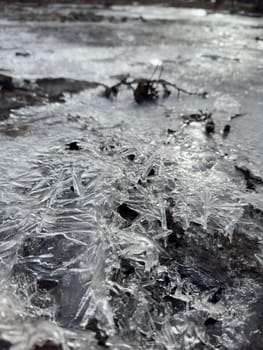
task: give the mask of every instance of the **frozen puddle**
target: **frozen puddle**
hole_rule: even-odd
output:
[[[261,35],[262,20],[221,14],[208,14],[202,10],[180,10],[161,7],[115,7],[107,9],[68,5],[37,7],[6,7],[0,23],[0,62],[1,106],[0,137],[1,154],[0,199],[1,226],[0,255],[0,348],[21,350],[102,349],[238,349],[262,349],[262,265],[263,189],[262,168],[262,66],[261,62],[263,43],[255,38]],[[159,98],[154,103],[136,104],[132,90],[123,88],[113,100],[102,97],[103,84],[116,84],[118,75],[130,73],[131,78],[151,78],[154,69],[152,62],[163,62],[162,78],[190,91],[209,91],[208,98],[172,92],[168,99]],[[215,132],[205,132],[210,112],[215,126]],[[5,76],[13,77],[12,83]]]

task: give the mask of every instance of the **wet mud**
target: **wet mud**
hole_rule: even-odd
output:
[[[5,120],[9,118],[11,111],[28,106],[41,105],[48,103],[60,102],[60,103],[64,102],[64,93],[68,93],[72,94],[77,93],[85,89],[98,87],[98,84],[90,82],[63,78],[48,78],[36,79],[35,81],[25,80],[15,80],[10,76],[1,74],[0,77],[0,120]]]

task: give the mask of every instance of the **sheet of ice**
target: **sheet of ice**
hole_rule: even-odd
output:
[[[98,349],[98,339],[115,349],[239,349],[244,345],[256,349],[261,340],[262,276],[262,185],[257,186],[255,191],[246,191],[245,179],[235,171],[235,165],[242,161],[260,175],[262,169],[261,110],[262,77],[258,73],[258,60],[262,53],[262,47],[251,39],[262,21],[222,15],[207,16],[204,11],[180,10],[158,7],[115,7],[109,10],[96,10],[99,14],[132,17],[144,17],[147,21],[107,22],[24,22],[1,20],[0,42],[1,70],[18,78],[63,77],[107,83],[115,81],[114,75],[128,72],[137,77],[152,75],[152,59],[159,59],[164,65],[164,77],[194,91],[209,90],[209,99],[190,96],[172,97],[151,105],[137,106],[130,91],[122,91],[115,101],[101,98],[101,88],[85,91],[73,96],[65,95],[66,102],[25,108],[15,111],[7,121],[1,122],[0,197],[1,228],[0,257],[1,270],[0,299],[0,337],[14,343],[17,350],[33,347],[35,343],[47,339],[63,345],[63,349]],[[204,123],[185,124],[180,114],[196,113],[199,109],[211,111],[216,124],[216,133],[210,138],[204,133]],[[226,140],[220,132],[233,115],[244,112],[248,115],[233,120],[231,133]],[[13,138],[5,133],[6,125],[25,128],[25,134]],[[14,56],[22,47],[31,53],[29,57]],[[66,13],[77,8],[58,6],[56,11]],[[76,141],[80,149],[71,151],[67,145]],[[48,10],[28,8],[29,12]]]

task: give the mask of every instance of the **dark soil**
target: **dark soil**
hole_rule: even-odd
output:
[[[1,74],[0,75],[0,121],[3,120],[8,119],[11,111],[28,106],[41,105],[52,102],[64,102],[64,93],[69,93],[73,94],[89,88],[93,88],[99,85],[99,84],[91,82],[62,78],[51,78],[37,79],[35,82],[27,80],[22,80],[19,82],[14,82],[13,77]]]

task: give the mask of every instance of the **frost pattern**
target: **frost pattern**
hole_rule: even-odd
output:
[[[54,128],[44,139],[39,138],[36,130],[29,136],[6,142],[8,150],[2,158],[1,195],[1,320],[0,332],[5,339],[16,339],[15,350],[24,349],[26,344],[32,345],[48,339],[63,345],[64,350],[76,346],[82,349],[88,344],[91,349],[99,347],[92,326],[97,319],[98,329],[106,334],[105,342],[117,349],[214,349],[228,342],[230,349],[238,348],[242,341],[239,331],[246,332],[246,318],[240,317],[253,306],[243,304],[237,287],[228,287],[230,275],[222,276],[204,271],[198,257],[200,245],[208,251],[217,245],[231,244],[240,225],[251,233],[256,222],[247,214],[248,200],[240,191],[240,183],[233,175],[228,160],[222,156],[220,147],[211,151],[211,145],[204,140],[198,144],[198,152],[195,138],[185,127],[172,138],[165,133],[159,133],[158,141],[150,138],[147,132],[139,134],[121,125],[105,128],[94,118],[69,118],[66,127],[54,116],[61,126],[59,138]],[[69,151],[65,145],[72,140],[80,143],[80,151]],[[221,332],[221,337],[209,332],[209,319],[216,320],[215,332]],[[190,245],[196,246],[196,251],[188,252]],[[235,316],[237,311],[241,314],[237,324]],[[257,283],[251,280],[250,284],[257,290]],[[228,255],[222,259],[228,264]],[[118,208],[125,203],[123,212]],[[256,262],[251,258],[251,267]],[[257,230],[261,226],[257,220]]]

